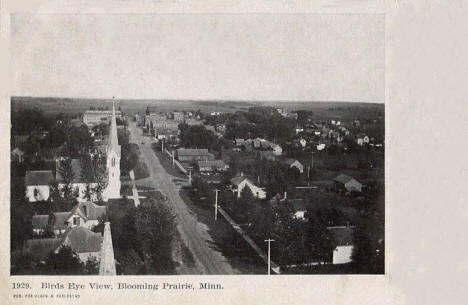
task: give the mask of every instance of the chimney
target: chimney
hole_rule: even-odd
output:
[[[285,190],[284,195],[284,199],[287,199],[287,192]]]
[[[257,180],[259,185],[260,183],[260,176],[259,175]]]
[[[241,171],[240,176],[243,177],[243,171]]]

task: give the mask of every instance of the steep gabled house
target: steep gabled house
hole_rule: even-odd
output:
[[[57,212],[50,215],[36,215],[32,216],[32,221],[33,233],[39,235],[45,232],[49,226],[56,236],[63,234],[67,229],[79,226],[85,227],[91,230],[98,224],[100,219],[105,219],[107,211],[105,206],[99,206],[91,202],[80,202],[69,212]]]
[[[242,176],[238,176],[231,179],[231,188],[232,192],[237,192],[237,197],[239,198],[244,188],[247,187],[249,188],[254,197],[261,199],[267,198],[266,197],[266,191],[262,188],[259,187],[252,182],[248,177],[241,175]]]
[[[38,171],[26,171],[25,177],[26,197],[29,202],[44,201],[49,199],[50,193],[50,188],[49,184],[54,180],[52,170],[40,170]]]

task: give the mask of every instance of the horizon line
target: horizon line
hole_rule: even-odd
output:
[[[287,100],[283,99],[279,100],[249,99],[201,99],[181,98],[177,99],[173,98],[132,98],[100,97],[76,97],[54,96],[39,96],[17,95],[11,95],[10,98],[40,98],[63,99],[70,99],[93,100],[98,100],[121,101],[144,101],[148,100],[153,101],[165,101],[180,102],[184,101],[203,102],[227,102],[260,103],[351,103],[374,104],[385,104],[385,101],[360,101],[338,100]]]

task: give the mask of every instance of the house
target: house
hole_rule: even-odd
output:
[[[90,258],[94,258],[99,261],[102,241],[102,235],[99,233],[95,233],[84,227],[78,226],[73,228],[69,228],[60,238],[32,239],[26,240],[23,250],[30,253],[40,260],[45,262],[50,252],[58,253],[62,246],[68,246],[76,253],[82,262],[86,262]]]
[[[29,202],[44,201],[49,199],[50,193],[50,189],[49,185],[54,179],[53,174],[51,170],[40,170],[38,171],[26,171],[25,177],[26,195]]]
[[[20,163],[24,161],[24,151],[23,151],[17,147],[13,151],[12,149],[11,156],[12,160]]]
[[[245,145],[245,140],[241,138],[237,138],[236,140],[235,138],[235,142],[236,146],[240,146]]]
[[[370,140],[368,136],[362,133],[361,133],[357,135],[356,142],[358,145],[363,146],[365,144],[369,144]]]
[[[45,232],[49,224],[53,232],[56,236],[63,234],[68,228],[72,228],[78,226],[82,226],[91,230],[92,229],[99,224],[99,220],[106,218],[107,211],[106,206],[100,206],[90,202],[80,202],[69,212],[59,212],[48,215],[36,215],[32,216],[32,221],[33,233],[39,235]]]
[[[305,148],[307,144],[307,141],[305,139],[301,138],[299,141],[300,146],[303,148]]]
[[[178,121],[183,121],[184,119],[184,114],[181,112],[173,112],[172,114],[173,120]]]
[[[299,220],[305,220],[305,214],[307,211],[305,204],[303,199],[287,199],[287,192],[285,192],[283,197],[278,193],[270,199],[270,203],[273,205],[285,204],[286,202],[290,204],[294,212],[294,217]]]
[[[301,126],[296,126],[295,129],[295,133],[298,134],[304,132],[304,128],[300,127]]]
[[[302,174],[304,170],[304,167],[302,163],[301,163],[297,160],[290,158],[286,159],[282,162],[285,164],[290,168],[295,168]]]
[[[233,192],[237,192],[237,195],[239,199],[240,197],[242,192],[245,187],[248,187],[252,193],[254,197],[261,199],[267,198],[266,197],[266,193],[264,189],[257,186],[247,177],[242,175],[238,176],[231,179],[231,189]]]
[[[332,239],[334,246],[332,261],[333,264],[341,264],[350,263],[352,260],[352,254],[354,246],[353,240],[354,236],[354,232],[355,226],[336,226],[334,227],[327,227],[327,230],[329,230],[332,236]]]
[[[326,146],[325,144],[318,144],[316,147],[318,151],[324,150]]]
[[[292,205],[294,212],[294,217],[299,220],[306,220],[305,215],[307,211],[305,204],[303,199],[289,199],[288,202]]]
[[[276,156],[281,156],[282,152],[282,147],[280,145],[276,144],[272,144],[271,147],[273,151],[273,154]]]
[[[201,160],[197,162],[199,170],[201,173],[206,172],[225,171],[230,167],[222,160],[211,160],[205,161]]]
[[[78,194],[77,198],[78,202],[85,202],[89,200],[85,196],[86,189],[88,184],[92,188],[97,186],[97,182],[91,182],[87,181],[83,174],[81,164],[79,159],[71,159],[71,166],[73,174],[73,178],[71,179],[70,183],[72,187]],[[61,174],[60,165],[61,159],[57,159],[56,164],[56,180],[58,183],[59,190],[66,186],[65,181]],[[96,201],[97,199],[93,193],[92,201]]]
[[[362,192],[362,189],[363,185],[355,179],[354,178],[344,174],[339,174],[334,180],[335,184],[338,188],[339,189],[343,189],[347,191],[348,192]]]
[[[102,238],[100,233],[95,233],[85,228],[77,227],[73,229],[68,229],[64,235],[58,238],[32,239],[26,240],[23,250],[32,254],[41,261],[45,261],[51,252],[58,253],[62,246],[69,246],[78,256],[82,262],[85,262],[89,256],[93,256],[99,260],[99,252]]]
[[[208,149],[188,149],[182,148],[176,150],[178,160],[182,162],[193,162],[201,160],[207,161],[210,160],[215,160],[214,155],[208,152]]]

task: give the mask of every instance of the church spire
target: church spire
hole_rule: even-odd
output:
[[[109,142],[110,149],[115,148],[118,146],[117,125],[116,123],[115,108],[115,102],[113,101],[112,117],[111,120],[110,132],[109,137],[110,135]]]
[[[113,248],[110,223],[106,220],[104,230],[103,241],[101,247],[100,258],[100,262],[99,275],[116,275],[116,271]]]

